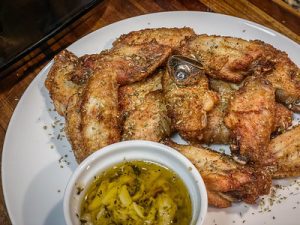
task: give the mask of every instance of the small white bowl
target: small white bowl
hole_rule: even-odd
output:
[[[94,177],[114,165],[123,161],[142,160],[152,161],[165,166],[175,172],[184,182],[190,194],[192,205],[192,220],[191,225],[199,225],[203,224],[207,209],[208,202],[206,189],[203,181],[199,173],[192,163],[184,156],[172,148],[158,143],[147,141],[126,141],[107,146],[89,156],[80,164],[71,177],[64,194],[64,212],[65,220],[67,225],[81,225],[77,215],[80,215],[80,206],[85,194],[86,188],[84,189],[78,195],[78,187],[89,187]]]

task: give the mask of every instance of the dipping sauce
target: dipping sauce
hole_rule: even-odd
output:
[[[131,161],[121,163],[107,170],[95,178],[91,185],[88,189],[81,206],[80,220],[83,225],[103,225],[107,224],[124,225],[145,225],[149,224],[162,225],[175,224],[182,225],[186,225],[190,224],[192,216],[192,208],[191,201],[188,190],[182,180],[172,171],[158,164],[145,161]]]

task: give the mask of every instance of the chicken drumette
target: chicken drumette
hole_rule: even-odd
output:
[[[232,137],[234,142],[231,147],[231,150],[247,160],[263,165],[264,164],[269,164],[273,162],[272,154],[268,150],[268,146],[273,128],[275,123],[275,91],[272,85],[267,80],[258,78],[249,77],[242,87],[236,92],[231,100],[230,100],[228,108],[228,113],[224,120],[226,125],[231,131]]]
[[[208,200],[210,205],[223,208],[231,206],[232,202],[240,200],[253,205],[260,195],[268,194],[271,186],[271,177],[269,171],[264,168],[256,168],[246,165],[242,165],[233,160],[230,156],[201,147],[197,147],[185,145],[178,145],[171,141],[164,142],[171,147],[173,147],[189,159],[199,171],[203,179],[207,189],[208,195]]]

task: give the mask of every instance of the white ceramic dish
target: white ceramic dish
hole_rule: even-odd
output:
[[[19,103],[10,122],[5,139],[2,160],[2,181],[5,200],[10,217],[14,225],[64,225],[63,206],[62,202],[64,190],[70,177],[77,166],[70,145],[60,131],[60,123],[65,121],[57,113],[49,110],[53,108],[49,95],[44,86],[44,80],[52,64],[50,62],[39,74],[26,90]],[[213,13],[195,12],[165,12],[131,18],[105,27],[90,34],[71,45],[68,49],[78,55],[96,53],[103,49],[110,48],[112,43],[119,35],[144,28],[155,27],[177,27],[190,26],[199,34],[203,33],[234,36],[249,39],[259,39],[271,44],[280,49],[287,52],[292,60],[300,67],[300,46],[286,37],[274,31],[255,23],[233,17]],[[267,206],[239,204],[227,209],[217,209],[209,207],[204,225],[216,224],[221,225],[243,224],[254,225],[261,224],[294,225],[299,223],[300,197],[299,185],[295,182],[300,182],[300,178],[281,181],[286,187],[276,192],[281,204],[275,202],[268,210],[269,201],[265,201]],[[294,123],[299,123],[300,116],[295,114]],[[176,135],[175,140],[179,142],[181,141]],[[50,126],[58,120],[55,127]]]
[[[76,214],[80,214],[80,205],[85,194],[85,189],[78,195],[77,187],[88,187],[94,177],[112,166],[124,161],[141,160],[154,162],[164,166],[172,170],[182,179],[189,191],[191,198],[193,211],[191,224],[195,225],[199,225],[203,224],[207,209],[207,195],[205,186],[199,173],[190,161],[178,152],[170,147],[158,143],[147,141],[127,141],[110,145],[91,155],[82,162],[77,168],[73,174],[66,188],[64,199],[64,213],[67,225],[79,225],[81,224]]]

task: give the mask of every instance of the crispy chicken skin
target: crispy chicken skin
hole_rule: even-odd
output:
[[[68,124],[66,130],[70,141],[74,149],[76,157],[78,161],[82,160],[94,151],[107,145],[121,140],[120,118],[118,100],[118,92],[119,86],[141,80],[153,73],[160,65],[164,63],[171,51],[170,47],[158,45],[155,41],[142,45],[122,46],[113,50],[103,52],[98,55],[87,55],[83,57],[73,75],[72,80],[82,87],[82,94],[76,102],[82,102],[75,105],[76,97],[72,100],[67,118]],[[153,105],[161,104],[161,100]],[[82,137],[78,139],[79,133]],[[78,104],[80,105],[78,110]]]
[[[213,35],[210,36],[206,35],[200,35],[189,38],[180,50],[180,54],[189,57],[195,58],[202,63],[207,74],[211,77],[237,83],[241,82],[246,76],[256,73],[264,72],[272,69],[272,63],[269,62],[264,54],[265,51],[261,42],[255,41],[248,41],[238,38],[217,36]]]
[[[267,148],[270,141],[270,136],[274,126],[275,120],[275,93],[274,89],[270,83],[264,79],[249,77],[242,87],[236,92],[231,100],[230,100],[228,108],[228,113],[224,120],[226,125],[232,132],[232,137],[235,143],[231,146],[231,150],[236,154],[237,153],[247,159],[258,164],[269,164],[273,160],[270,153]]]
[[[208,81],[207,77],[203,74],[200,74],[195,77],[196,79],[192,85],[182,86],[177,85],[175,81],[171,77],[167,69],[164,74],[162,83],[165,97],[167,105],[168,113],[172,121],[172,129],[178,131],[181,136],[188,141],[192,142],[202,140],[202,131],[207,125],[207,112],[211,111],[214,107],[218,101],[218,96],[216,92],[209,90]]]
[[[272,139],[268,147],[269,151],[275,156],[276,162],[276,169],[273,175],[273,178],[283,178],[295,176],[300,176],[300,125],[299,125],[289,130],[282,134]]]
[[[217,103],[216,107],[209,112],[207,116],[207,125],[203,132],[203,137],[201,142],[207,144],[226,144],[230,143],[230,139],[231,133],[229,129],[226,126],[224,122],[224,118],[227,112],[228,102],[233,95],[237,88],[234,84],[219,80],[211,79],[209,81],[210,88],[218,93],[220,101]]]
[[[122,140],[146,140],[159,142],[160,141],[171,135],[171,121],[168,116],[163,94],[162,91],[155,91],[147,94],[141,104],[134,110],[129,112],[126,117],[123,128]]]
[[[117,76],[117,81],[120,86],[128,84],[142,80],[147,77],[151,74],[160,66],[165,63],[167,59],[171,53],[171,48],[167,46],[160,45],[154,41],[148,43],[132,45],[123,45],[112,49],[108,51],[104,51],[98,55],[91,56],[86,58],[83,64],[82,70],[74,75],[71,79],[76,83],[81,84],[85,83],[93,73],[94,70],[101,68],[102,64],[109,62],[113,67],[116,72]]]
[[[183,27],[185,28],[163,28],[145,29],[137,31],[133,31],[127,34],[124,34],[119,37],[113,44],[113,46],[128,45],[137,44],[141,44],[145,43],[150,42],[155,39],[159,44],[164,45],[170,46],[172,48],[178,48],[180,45],[181,41],[183,41],[186,37],[190,37],[194,35],[195,35],[195,33],[192,28],[187,27]]]
[[[70,97],[68,105],[66,110],[65,119],[66,119],[65,130],[67,137],[72,146],[73,151],[76,158],[77,162],[81,162],[89,153],[85,152],[85,146],[84,148],[81,132],[81,114],[80,110],[81,106],[81,93],[77,93]]]
[[[292,111],[283,105],[279,103],[276,103],[275,108],[275,123],[273,129],[273,133],[277,134],[278,133],[284,132],[286,130],[292,125],[293,115]]]
[[[123,120],[123,127],[122,140],[132,140],[136,139],[154,141],[158,142],[169,136],[171,132],[170,127],[171,122],[168,116],[163,94],[162,93],[162,88],[161,81],[163,72],[159,71],[152,76],[145,80],[121,87],[119,90],[119,102],[121,113]]]
[[[120,87],[119,90],[119,103],[122,114],[126,114],[130,111],[134,111],[138,106],[142,104],[144,100],[146,95],[151,92],[158,90],[162,90],[162,81],[163,71],[158,71],[146,79],[139,82],[134,83]]]
[[[83,56],[79,58],[79,61],[78,66],[77,66],[75,71],[73,71],[71,78],[72,82],[73,82],[81,86],[83,86],[87,81],[92,74],[93,74],[94,68],[96,64],[100,59],[104,59],[104,58],[108,53],[108,51],[102,51],[102,52],[98,54],[84,55]]]
[[[79,86],[71,81],[71,77],[77,66],[78,62],[78,58],[72,53],[67,50],[64,50],[54,57],[54,61],[53,65],[50,70],[45,81],[45,85],[49,92],[54,105],[56,110],[62,117],[65,113],[69,98],[76,93],[77,93]]]
[[[219,153],[206,148],[183,145],[178,145],[171,141],[166,141],[166,144],[176,149],[190,160],[200,172],[206,186],[208,193],[208,200],[210,205],[222,208],[229,207],[235,200],[240,200],[253,205],[260,195],[268,194],[271,186],[271,176],[267,170],[260,168],[260,169],[245,165],[242,165],[233,160],[230,156]]]
[[[120,141],[121,137],[119,125],[120,123],[120,117],[118,107],[118,93],[117,74],[113,64],[107,63],[102,65],[102,68],[96,69],[88,81],[82,93],[81,116],[82,139],[86,154],[86,156],[96,150],[110,144]]]
[[[300,111],[300,106],[297,104],[300,100],[300,69],[289,59],[287,54],[276,49],[272,46],[261,41],[256,40],[252,41],[248,41],[238,38],[217,36],[199,35],[192,37],[185,42],[179,52],[183,55],[194,58],[202,63],[207,74],[211,77],[237,83],[241,82],[246,76],[253,75],[264,75],[272,84],[276,89],[276,96],[278,100],[293,109],[293,111]]]
[[[235,84],[219,80],[211,79],[210,78],[209,82],[211,89],[218,92],[220,100],[216,107],[209,112],[207,116],[207,127],[203,131],[203,137],[201,142],[207,144],[230,144],[231,138],[231,131],[225,126],[224,118],[227,112],[228,104],[230,99],[238,89],[239,87]],[[271,133],[276,134],[285,131],[288,127],[292,125],[292,111],[291,111],[283,105],[279,103],[275,103],[275,123]]]
[[[278,101],[284,104],[296,112],[300,112],[300,104],[299,106],[300,98],[300,70],[297,65],[296,65],[291,61],[286,53],[278,51],[278,53],[274,59],[275,67],[270,73],[266,75],[266,79],[270,81],[276,90],[276,97]]]

